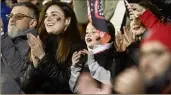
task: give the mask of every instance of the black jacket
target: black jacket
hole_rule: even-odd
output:
[[[48,43],[48,47],[45,48],[46,55],[45,53],[45,55],[40,61],[38,68],[34,68],[32,62],[30,65],[27,70],[25,74],[21,79],[21,87],[25,92],[26,93],[41,93],[54,94],[58,93],[65,94],[72,93],[69,87],[70,70],[71,62],[71,58],[73,53],[77,50],[83,49],[84,47],[84,45],[82,44],[73,44],[71,47],[71,49],[68,57],[65,63],[58,63],[54,55],[56,54],[56,47],[57,43],[52,43],[54,42],[56,42],[52,40],[54,39],[49,39]]]
[[[140,41],[138,41],[131,43],[131,44],[127,49],[127,53],[132,59],[137,66],[139,62],[138,59],[139,61],[140,51]]]

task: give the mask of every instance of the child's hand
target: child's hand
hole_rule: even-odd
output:
[[[86,54],[89,55],[87,54],[92,54],[92,52],[85,49],[78,52],[84,55]]]
[[[76,64],[77,63],[78,63],[81,56],[81,54],[80,53],[76,51],[76,52],[73,53],[72,60],[72,65],[75,66]]]

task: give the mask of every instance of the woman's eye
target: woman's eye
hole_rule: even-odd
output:
[[[45,17],[46,19],[48,16],[48,14],[46,14]]]
[[[52,16],[59,16],[56,14],[52,14]]]

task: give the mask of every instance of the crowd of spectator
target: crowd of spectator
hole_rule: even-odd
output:
[[[94,22],[90,17],[89,10],[92,12],[89,6],[93,6],[92,0],[1,0],[1,16],[0,18],[1,46],[0,93],[3,94],[78,94],[156,94],[171,94],[171,24],[171,14],[170,12],[171,4],[170,0],[160,0],[160,5],[157,0],[95,0],[95,5],[103,9],[94,11],[102,11],[104,16],[103,22],[105,23],[106,31],[110,38],[106,43],[103,43],[102,32],[98,30]],[[101,7],[100,5],[99,1],[103,3]]]

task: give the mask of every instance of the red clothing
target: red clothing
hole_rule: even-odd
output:
[[[145,26],[147,29],[151,29],[151,32],[147,32],[145,35],[141,44],[142,45],[147,42],[153,41],[157,41],[164,45],[170,53],[171,51],[171,23],[162,23],[148,10],[144,12],[140,17],[140,18],[142,22]],[[162,90],[161,88],[162,92],[160,93],[167,94],[171,93],[171,83],[167,83],[169,84],[165,87],[167,88],[163,88],[161,86]]]
[[[162,27],[171,26],[171,23],[164,23],[160,22],[160,21],[151,11],[147,10],[140,16],[141,23],[142,22],[144,24],[147,29],[157,28],[158,27]]]
[[[142,41],[142,44],[141,45],[146,42],[152,41],[156,40],[154,41],[159,41],[161,43],[165,46],[166,46],[169,51],[171,52],[171,36],[170,38],[171,34],[171,23],[161,23],[149,10],[146,10],[140,17],[140,18],[142,22],[149,31],[150,29],[150,32],[147,32],[144,37]]]

